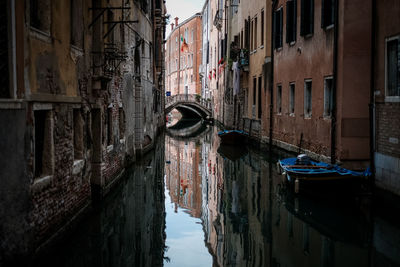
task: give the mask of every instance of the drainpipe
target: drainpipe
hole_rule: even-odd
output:
[[[334,45],[333,68],[333,93],[332,91],[333,97],[332,115],[331,124],[331,163],[334,164],[336,163],[336,137],[337,131],[336,132],[337,109],[337,82],[338,48],[338,44],[339,22],[339,0],[335,0],[334,21]]]
[[[371,29],[371,57],[370,90],[370,95],[369,114],[370,120],[369,118],[370,136],[370,166],[372,174],[370,178],[370,184],[372,189],[375,182],[375,124],[375,56],[376,44],[375,46],[376,30],[376,0],[372,0],[372,19],[371,24],[372,22]]]
[[[272,4],[271,15],[271,22],[272,20],[271,27],[271,43],[272,41],[271,48],[271,68],[270,97],[270,116],[269,135],[269,148],[270,152],[272,151],[273,133],[273,99],[274,79],[274,29],[275,25],[274,20],[274,12],[277,5],[277,1],[273,0]]]

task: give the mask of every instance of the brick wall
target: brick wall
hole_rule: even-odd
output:
[[[376,109],[376,150],[381,153],[391,156],[396,157],[400,157],[400,103],[383,103],[381,104],[377,104]]]
[[[30,213],[31,226],[34,228],[35,236],[34,242],[38,244],[55,232],[58,228],[75,215],[79,209],[83,207],[90,199],[91,194],[90,185],[90,164],[87,164],[87,160],[83,160],[82,168],[77,168],[81,171],[74,172],[73,135],[73,128],[72,107],[68,105],[53,105],[54,133],[54,172],[48,181],[40,181],[40,178],[35,178],[31,187],[33,209]]]
[[[400,103],[380,103],[376,105],[376,151],[375,155],[376,175],[376,182],[377,186],[394,193],[400,195],[400,115]]]

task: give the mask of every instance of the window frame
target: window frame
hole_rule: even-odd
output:
[[[286,43],[289,43],[287,44],[292,45],[296,43],[297,35],[297,0],[288,0],[286,3]],[[289,14],[289,4],[292,3],[293,5],[293,12],[292,14]],[[289,23],[289,19],[290,17],[292,21],[290,21],[291,23],[290,25]],[[289,30],[291,30],[291,37],[289,34]]]
[[[276,89],[277,89],[276,94],[276,109],[277,115],[282,115],[282,84],[278,83],[280,84],[277,84]]]
[[[388,57],[387,59],[388,53],[388,42],[392,41],[397,39],[398,43],[398,53],[399,55],[400,43],[400,34],[398,35],[397,35],[385,38],[385,66],[384,70],[385,74],[385,87],[384,85],[385,91],[385,102],[400,102],[400,92],[399,90],[399,95],[395,96],[389,96],[388,93]],[[400,68],[400,58],[398,58],[398,68]],[[397,81],[397,83],[400,83],[400,81]]]
[[[304,118],[311,118],[312,116],[312,79],[305,79],[304,82]],[[307,97],[308,93],[307,92],[307,84],[309,83],[311,84],[310,88],[310,92],[309,97],[310,100],[308,101]],[[310,106],[308,110],[307,111],[306,106],[309,102]]]
[[[275,50],[279,50],[282,49],[283,45],[283,8],[282,6],[280,7],[274,11],[274,30],[273,28],[274,34],[274,41],[273,39],[274,48]],[[277,35],[278,30],[277,26],[278,18],[278,13],[279,15],[279,35]],[[279,44],[277,44],[278,36],[279,38]]]
[[[296,107],[295,103],[296,97],[295,99],[296,93],[296,84],[295,82],[291,82],[290,84],[289,82],[289,114],[290,116],[294,116],[295,114],[295,107]],[[292,91],[292,85],[293,87],[293,94]]]
[[[333,86],[334,88],[333,81],[333,76],[327,76],[325,77],[324,78],[324,106],[323,117],[327,119],[328,119],[332,118],[333,108],[333,100],[334,102],[333,95]],[[329,101],[327,101],[326,96],[327,98],[327,80],[331,80],[331,86],[329,94]],[[330,102],[329,103],[329,110],[327,110],[327,102]]]
[[[315,12],[315,5],[314,0],[301,0],[301,12],[300,17],[301,15],[300,24],[300,36],[303,36],[304,38],[311,37],[314,33]],[[309,1],[310,5],[309,15],[309,19],[307,21],[306,17],[307,13],[306,6],[306,1]]]

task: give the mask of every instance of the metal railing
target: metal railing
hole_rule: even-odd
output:
[[[178,94],[180,95],[167,96],[165,102],[165,107],[167,108],[179,102],[184,103],[196,103],[206,109],[210,112],[211,112],[211,105],[212,107],[211,101],[207,100],[203,98],[202,99],[200,95],[192,94]]]

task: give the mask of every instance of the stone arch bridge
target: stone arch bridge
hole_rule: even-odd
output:
[[[183,117],[191,117],[195,116],[200,117],[205,119],[212,117],[212,111],[211,102],[199,97],[199,95],[191,94],[178,94],[180,95],[167,96],[165,104],[165,112],[167,113],[171,112],[175,108],[181,112]]]

